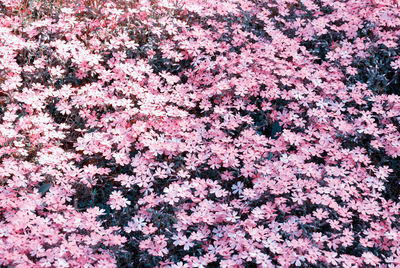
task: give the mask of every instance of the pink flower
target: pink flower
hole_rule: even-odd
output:
[[[313,216],[314,216],[319,220],[321,220],[327,218],[329,214],[327,214],[329,213],[320,208],[317,209],[317,210],[313,212]]]
[[[370,252],[364,252],[361,257],[363,258],[364,263],[368,264],[366,265],[370,265],[377,266],[382,261],[372,253]]]
[[[122,192],[120,191],[113,191],[110,196],[108,203],[112,209],[121,210],[121,209],[126,207],[132,203],[127,199],[122,196]]]

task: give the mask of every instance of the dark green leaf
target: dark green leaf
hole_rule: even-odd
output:
[[[41,193],[43,195],[50,189],[51,185],[50,183],[46,183],[44,184],[41,186],[40,186],[38,190],[40,194]]]
[[[282,130],[282,129],[278,121],[274,122],[274,123],[272,127],[271,136],[273,139],[277,139],[278,138],[277,134],[283,131]]]

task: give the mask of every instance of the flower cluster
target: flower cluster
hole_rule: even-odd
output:
[[[344,1],[328,0],[274,0],[266,1],[244,0],[209,1],[197,0],[112,0],[40,1],[0,0],[0,265],[12,267],[230,267],[394,267],[400,266],[400,115],[400,32],[399,3],[391,0]]]

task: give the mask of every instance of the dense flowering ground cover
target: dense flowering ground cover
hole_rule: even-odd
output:
[[[0,264],[4,267],[381,267],[400,267],[400,161],[400,78],[400,11],[397,1],[271,0],[202,0],[78,1],[0,0]]]

